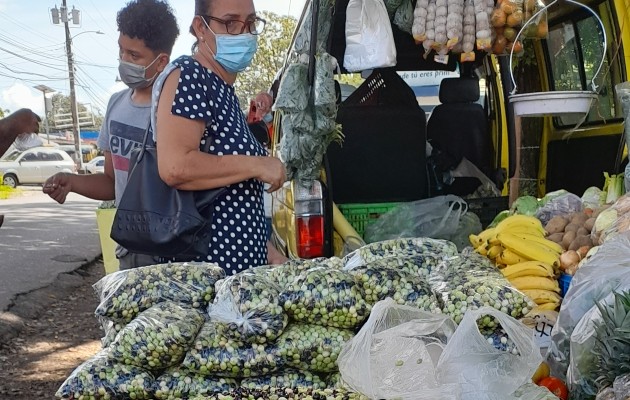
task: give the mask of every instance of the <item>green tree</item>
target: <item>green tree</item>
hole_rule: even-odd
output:
[[[244,110],[248,109],[249,101],[259,93],[269,91],[273,83],[276,74],[283,65],[297,22],[295,18],[288,16],[283,16],[270,12],[264,11],[260,16],[267,21],[265,31],[258,37],[258,49],[250,68],[238,75],[238,79],[235,84],[235,91]]]

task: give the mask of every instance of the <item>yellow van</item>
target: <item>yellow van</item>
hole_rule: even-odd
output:
[[[626,81],[630,72],[630,51],[623,43],[630,43],[630,0],[585,1],[584,5],[568,0],[537,9],[546,22],[542,29],[543,39],[522,39],[524,50],[512,57],[509,51],[478,50],[466,57],[451,52],[444,57],[433,50],[429,52],[392,18],[391,27],[397,55],[395,66],[368,70],[350,75],[344,68],[348,0],[308,0],[300,20],[286,62],[273,89],[277,105],[283,102],[283,80],[295,64],[304,66],[303,92],[316,97],[317,90],[313,88],[316,62],[328,53],[338,61],[338,72],[334,77],[337,89],[336,122],[340,124],[344,139],[328,142],[315,180],[290,181],[273,196],[273,243],[287,256],[301,258],[339,255],[348,243],[335,229],[340,219],[346,219],[360,236],[368,223],[398,204],[445,194],[454,194],[468,199],[469,206],[486,224],[518,195],[529,194],[538,197],[561,188],[580,195],[590,186],[603,187],[604,172],[623,173],[627,160],[622,108],[615,93],[615,86]],[[286,110],[276,106],[273,152],[285,159],[291,127],[287,127]],[[572,93],[583,103],[587,98],[586,113],[565,113],[572,103],[555,110],[554,95],[571,102]],[[495,41],[504,32],[502,27],[495,30]],[[317,152],[313,150],[313,162],[319,162]]]

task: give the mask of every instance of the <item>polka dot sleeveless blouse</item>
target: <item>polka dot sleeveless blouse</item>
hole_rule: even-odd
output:
[[[250,132],[233,87],[227,84],[213,72],[205,68],[190,56],[182,56],[173,62],[173,66],[180,67],[181,75],[171,112],[176,115],[191,119],[202,119],[206,121],[207,127],[202,139],[201,148],[209,140],[213,141],[208,153],[218,155],[244,155],[261,156],[266,155],[266,151]],[[229,276],[249,268],[267,264],[266,230],[263,197],[263,183],[254,179],[229,186],[226,194],[215,202],[215,210],[211,226],[212,232],[212,240],[208,250],[207,261],[215,262],[223,268]]]

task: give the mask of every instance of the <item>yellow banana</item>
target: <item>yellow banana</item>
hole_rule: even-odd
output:
[[[475,248],[475,252],[483,256],[487,256],[488,251],[488,247],[486,245],[482,245]]]
[[[479,237],[479,236],[474,234],[470,234],[469,236],[469,240],[473,248],[477,249],[480,245],[481,245],[482,241]]]
[[[560,288],[558,282],[554,279],[544,277],[528,276],[523,277],[519,277],[515,278],[509,280],[512,285],[519,290],[530,290],[537,289],[554,291],[560,293]]]
[[[521,215],[513,215],[506,218],[498,224],[495,228],[496,233],[499,234],[504,231],[513,230],[517,227],[523,227],[523,229],[528,228],[543,235],[545,234],[545,230],[540,221],[536,218],[531,216]]]
[[[554,311],[558,309],[560,305],[559,303],[542,303],[544,304],[539,304],[531,310],[533,311],[531,312],[544,311]]]
[[[518,236],[511,234],[499,234],[498,238],[500,239],[503,246],[526,259],[540,261],[544,262],[552,266],[559,266],[559,254],[552,250],[548,247],[535,241],[530,240],[526,240]]]
[[[486,256],[492,260],[493,260],[503,251],[503,247],[499,245],[494,245],[488,248]]]
[[[535,242],[547,247],[552,251],[561,254],[564,250],[561,245],[545,238],[534,234],[505,232],[500,235],[504,239],[506,234],[512,235],[516,236],[521,239],[530,242]]]
[[[481,240],[484,241],[488,241],[492,238],[496,236],[497,233],[495,228],[489,228],[483,231],[478,235]]]
[[[530,260],[515,253],[508,248],[504,248],[504,250],[496,257],[495,261],[502,264],[511,265],[520,263],[530,261]]]
[[[525,289],[521,291],[527,296],[533,300],[536,304],[555,303],[559,304],[562,300],[562,297],[554,291],[538,289]]]
[[[554,272],[553,267],[549,265],[539,261],[527,261],[519,263],[510,265],[502,270],[503,275],[509,279],[525,276],[534,276],[547,277],[554,278]]]

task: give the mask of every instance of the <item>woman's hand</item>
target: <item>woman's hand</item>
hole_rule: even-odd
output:
[[[269,187],[266,191],[270,193],[274,192],[282,187],[287,179],[286,169],[283,163],[277,157],[260,157],[261,165],[257,179],[269,185]]]

